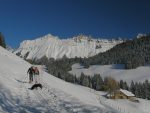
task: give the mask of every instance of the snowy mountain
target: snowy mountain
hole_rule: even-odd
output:
[[[150,101],[142,100],[144,99],[139,99],[141,103],[136,103],[126,100],[116,100],[106,99],[103,95],[106,93],[102,92],[97,92],[91,89],[81,86],[68,83],[44,72],[42,66],[38,66],[38,67],[40,71],[40,83],[42,83],[43,87],[43,89],[33,90],[28,89],[33,85],[28,83],[28,79],[27,72],[28,69],[31,65],[22,59],[13,54],[6,50],[0,47],[0,60],[1,64],[0,69],[0,89],[1,87],[0,94],[0,113],[149,113],[150,109],[149,107]]]
[[[136,38],[142,38],[143,37],[148,35],[146,34],[145,34],[139,33]]]
[[[27,59],[38,59],[44,56],[48,57],[49,58],[53,58],[58,59],[56,58],[61,58],[64,56],[69,57],[67,58],[82,57],[88,57],[93,56],[101,52],[102,52],[106,51],[115,46],[115,45],[120,43],[124,41],[122,40],[116,40],[98,39],[93,39],[89,37],[82,35],[68,39],[60,39],[57,37],[49,34],[45,36],[38,38],[34,40],[26,40],[21,43],[20,46],[14,53],[22,57],[24,57]]]

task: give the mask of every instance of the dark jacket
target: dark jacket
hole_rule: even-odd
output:
[[[35,74],[34,73],[34,69],[31,67],[30,67],[27,72],[28,73],[31,75]]]

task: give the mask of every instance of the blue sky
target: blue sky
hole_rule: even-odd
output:
[[[18,47],[21,41],[28,39],[34,39],[41,36],[45,35],[49,33],[53,35],[57,36],[61,38],[69,38],[81,34],[90,35],[96,38],[100,37],[105,38],[115,38],[119,37],[128,38],[133,38],[139,33],[150,33],[150,0],[0,0],[0,32],[2,32],[5,38],[7,44],[13,47]]]

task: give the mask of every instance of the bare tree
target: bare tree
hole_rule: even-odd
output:
[[[114,92],[118,89],[119,89],[119,85],[117,81],[113,78],[111,77],[107,77],[105,82],[107,83],[105,83],[109,94],[111,95],[109,96],[113,95]]]

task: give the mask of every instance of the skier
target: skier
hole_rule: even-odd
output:
[[[28,69],[27,74],[29,73],[29,83],[33,82],[34,69],[34,67],[32,66]]]

